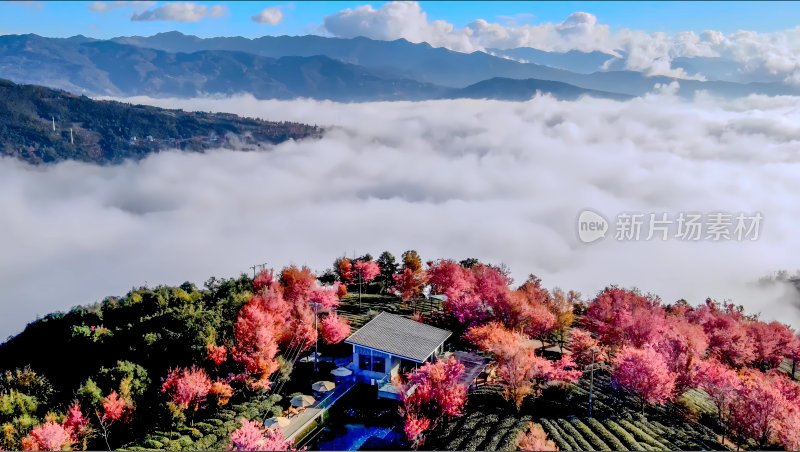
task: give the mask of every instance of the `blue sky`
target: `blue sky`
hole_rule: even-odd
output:
[[[0,33],[34,33],[46,36],[62,37],[80,34],[100,38],[124,35],[149,35],[163,31],[176,30],[205,37],[238,35],[250,37],[287,34],[292,35],[313,33],[318,30],[325,17],[336,12],[363,4],[370,4],[378,9],[384,2],[197,2],[209,5],[225,4],[229,11],[222,17],[205,19],[195,23],[184,23],[167,21],[137,22],[129,20],[133,10],[125,8],[100,13],[89,10],[90,2],[0,2]],[[510,17],[516,17],[517,23],[561,22],[573,11],[586,11],[595,15],[600,23],[607,24],[616,29],[624,27],[647,31],[699,31],[713,29],[727,33],[741,29],[763,32],[782,30],[795,27],[800,23],[800,3],[788,2],[506,2],[502,1],[476,2],[420,2],[431,20],[442,19],[461,27],[478,18],[506,24]],[[280,6],[284,16],[283,21],[276,25],[264,25],[255,23],[249,18],[266,7]]]

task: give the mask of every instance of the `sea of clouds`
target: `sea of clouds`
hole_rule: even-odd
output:
[[[133,98],[126,101],[193,110],[230,112],[267,119],[298,121],[328,127],[323,139],[284,143],[264,152],[213,151],[202,154],[167,151],[140,161],[105,167],[73,162],[34,167],[6,157],[0,160],[0,338],[18,332],[37,316],[125,293],[134,286],[206,281],[209,276],[232,277],[261,262],[277,267],[292,263],[323,270],[338,256],[416,249],[424,259],[473,257],[510,266],[518,284],[533,272],[547,285],[580,290],[589,297],[611,283],[657,293],[668,303],[683,298],[697,304],[707,297],[730,299],[765,317],[800,326],[795,293],[785,286],[756,287],[751,282],[778,269],[799,269],[800,171],[800,98],[753,97],[726,101],[700,96],[690,103],[674,97],[674,88],[626,102],[585,98],[571,103],[543,96],[524,102],[468,100],[345,104],[307,100],[260,101],[248,96],[224,99],[165,99]],[[616,241],[612,235],[588,246],[577,239],[576,218],[587,207],[611,219],[620,212],[760,212],[764,218],[756,241]]]

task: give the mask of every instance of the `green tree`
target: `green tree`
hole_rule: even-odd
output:
[[[394,284],[394,275],[398,274],[399,267],[394,256],[388,251],[384,251],[377,260],[377,262],[380,268],[380,273],[375,281],[379,285],[381,293],[386,293]]]

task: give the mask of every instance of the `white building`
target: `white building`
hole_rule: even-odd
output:
[[[379,385],[379,396],[397,398],[397,392],[390,382],[398,373],[415,367],[427,361],[435,361],[437,356],[444,352],[444,342],[451,336],[451,332],[409,319],[402,316],[385,312],[380,313],[343,342],[353,345],[353,369],[358,379],[367,383]]]

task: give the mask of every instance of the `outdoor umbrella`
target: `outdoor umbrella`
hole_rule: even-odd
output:
[[[347,376],[352,375],[352,371],[348,369],[343,367],[339,367],[331,371],[331,374],[338,377],[343,377]]]
[[[277,417],[273,417],[268,419],[263,422],[266,427],[284,427],[290,424],[290,420],[286,417],[281,416]]]
[[[318,361],[321,357],[321,355],[315,352],[313,352],[310,354],[300,359],[300,362],[306,363],[310,362],[314,362],[315,358],[315,354],[316,356]]]
[[[312,385],[312,389],[315,391],[322,393],[327,392],[335,388],[336,384],[330,381],[318,381]]]
[[[307,395],[299,395],[291,398],[291,405],[295,407],[307,407],[312,405],[315,403],[315,399],[311,396]]]

